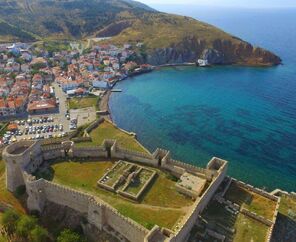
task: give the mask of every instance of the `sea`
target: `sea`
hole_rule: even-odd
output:
[[[185,162],[204,167],[211,158],[215,156],[229,161],[229,175],[258,187],[269,191],[278,188],[288,191],[296,191],[296,9],[254,9],[216,8],[161,5],[155,8],[163,11],[190,16],[214,25],[233,35],[241,38],[255,45],[271,50],[282,58],[284,64],[276,67],[264,68],[229,66],[223,66],[207,68],[187,67],[164,68],[150,73],[131,78],[119,83],[116,88],[122,89],[122,93],[112,93],[109,103],[113,121],[120,127],[136,133],[138,140],[152,152],[158,147],[170,150],[174,158]]]

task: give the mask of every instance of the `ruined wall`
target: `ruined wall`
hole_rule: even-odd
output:
[[[189,234],[192,228],[195,224],[198,218],[198,215],[202,212],[209,202],[222,182],[226,176],[227,170],[227,162],[222,160],[220,160],[224,162],[221,166],[220,172],[214,178],[210,185],[200,198],[197,198],[197,199],[194,204],[194,209],[188,214],[186,216],[183,223],[181,228],[177,231],[175,236],[172,237],[170,241],[173,242],[182,242],[186,241],[187,237]]]

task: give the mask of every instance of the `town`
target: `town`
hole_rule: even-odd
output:
[[[78,45],[66,43],[62,50],[53,50],[44,46],[28,43],[0,44],[0,112],[2,144],[8,144],[21,140],[29,140],[60,137],[64,137],[72,130],[95,119],[97,108],[91,107],[80,112],[74,109],[80,109],[79,105],[72,107],[71,103],[75,103],[75,98],[83,98],[97,101],[118,82],[132,75],[150,71],[154,68],[147,64],[142,64],[135,60],[136,55],[135,48],[141,47],[141,42],[134,47],[128,43],[119,47],[108,44],[97,45],[82,51],[74,47]]]

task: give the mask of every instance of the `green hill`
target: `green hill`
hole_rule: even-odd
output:
[[[281,60],[270,52],[259,48],[254,48],[249,44],[220,30],[215,27],[191,18],[169,14],[159,12],[141,3],[129,0],[8,0],[0,0],[0,41],[14,40],[29,41],[41,39],[81,39],[91,37],[112,37],[111,43],[145,43],[140,57],[153,64],[163,64],[172,63],[193,62],[200,58],[208,59],[212,64],[235,64],[258,65],[268,65],[279,64]]]

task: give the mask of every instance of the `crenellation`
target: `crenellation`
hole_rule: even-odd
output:
[[[77,147],[73,142],[65,141],[59,144],[55,143],[41,146],[41,142],[20,142],[7,147],[3,150],[3,157],[7,164],[7,176],[6,182],[8,190],[13,191],[20,185],[25,185],[28,196],[27,202],[29,210],[33,210],[42,211],[47,200],[48,201],[69,207],[79,212],[85,216],[88,222],[100,229],[108,227],[116,231],[127,240],[134,242],[144,241],[147,242],[153,242],[154,237],[162,236],[166,241],[177,242],[183,242],[187,240],[189,232],[196,223],[200,214],[204,209],[212,198],[220,185],[225,178],[227,173],[228,161],[213,157],[205,169],[178,161],[172,159],[170,152],[162,149],[157,149],[152,155],[139,152],[130,151],[119,146],[116,140],[105,140],[101,146],[87,147]],[[32,174],[41,165],[43,161],[62,157],[79,158],[90,158],[94,157],[109,158],[115,158],[125,160],[141,165],[141,164],[166,170],[179,178],[183,175],[188,173],[189,176],[195,176],[207,182],[206,189],[199,188],[196,194],[194,194],[195,200],[191,208],[182,218],[175,227],[173,231],[163,228],[157,228],[149,230],[129,218],[125,217],[112,207],[97,197],[84,192],[80,191],[42,179],[37,180]],[[233,181],[249,190],[257,193],[275,201],[279,201],[279,198],[266,192],[234,179]],[[274,215],[272,221],[263,220],[271,226],[270,235],[277,216],[278,206]],[[152,175],[140,190],[137,195],[142,193],[149,182],[156,176],[155,170]],[[243,211],[248,215],[264,221],[255,214],[250,214],[249,211]],[[137,170],[139,176],[141,169],[135,170],[135,175]]]

